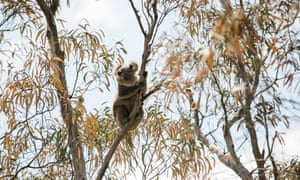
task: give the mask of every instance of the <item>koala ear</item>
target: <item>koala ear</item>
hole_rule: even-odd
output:
[[[114,70],[114,74],[117,75],[119,74],[119,70],[121,69],[122,65],[118,65]]]
[[[129,69],[133,71],[136,71],[138,69],[138,65],[134,62],[131,62],[129,65]]]

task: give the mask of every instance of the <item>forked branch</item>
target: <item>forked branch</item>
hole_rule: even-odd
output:
[[[141,64],[140,69],[140,81],[146,82],[146,65],[149,60],[153,43],[153,39],[155,38],[158,27],[162,22],[167,13],[163,14],[163,19],[159,19],[158,14],[158,1],[154,0],[155,1],[147,1],[148,4],[141,8],[147,8],[146,11],[151,18],[150,19],[144,14],[145,18],[148,24],[145,28],[142,22],[142,18],[139,14],[139,12],[132,0],[129,0],[129,2],[137,20],[140,29],[144,37],[144,47]],[[97,175],[97,180],[101,180],[103,177],[111,159],[113,154],[115,151],[118,145],[129,129],[129,123],[127,123],[121,130],[116,138],[113,143],[109,151],[105,157],[103,164]],[[156,91],[159,87],[154,88],[154,91],[149,93],[145,95],[145,88],[147,87],[145,82],[144,88],[139,92],[137,100],[135,109],[130,115],[130,120],[129,122],[133,121],[136,115],[143,105],[143,101]]]

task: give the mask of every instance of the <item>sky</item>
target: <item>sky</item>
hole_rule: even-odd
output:
[[[105,43],[112,45],[116,41],[122,40],[128,54],[124,56],[127,61],[138,60],[141,56],[143,48],[143,38],[140,32],[137,22],[133,13],[127,0],[71,0],[71,6],[65,8],[66,4],[62,4],[63,8],[60,9],[58,16],[59,17],[67,21],[65,25],[67,29],[75,28],[80,21],[84,18],[87,19],[90,24],[92,29],[101,29],[105,34]],[[276,158],[286,162],[288,157],[296,155],[300,156],[299,146],[300,148],[300,121],[290,121],[290,129],[286,130],[283,129],[285,140],[285,147],[276,146],[275,151]],[[221,164],[217,163],[216,168],[211,173],[212,179],[236,179],[236,175],[232,171]],[[96,106],[94,98],[90,102],[88,97],[86,103],[92,106]],[[105,100],[112,102],[111,97]],[[91,98],[94,94],[90,94]]]
[[[114,43],[121,40],[123,44],[128,53],[123,56],[126,64],[132,61],[139,61],[142,55],[143,47],[143,38],[134,15],[131,10],[130,3],[126,0],[71,0],[70,7],[66,7],[66,2],[62,1],[62,7],[59,11],[58,18],[61,18],[67,21],[65,25],[68,29],[77,28],[78,24],[85,19],[89,22],[91,29],[96,30],[102,30],[105,35],[104,42],[102,42],[111,48],[114,44]],[[116,81],[112,85],[111,90],[109,95],[99,96],[95,96],[94,92],[86,92],[85,103],[87,105],[87,109],[92,109],[100,105],[94,102],[107,102],[109,106],[112,104],[116,93]]]
[[[92,28],[97,29],[101,29],[105,34],[105,42],[112,43],[116,41],[123,40],[124,46],[128,49],[128,53],[125,57],[130,60],[128,61],[137,60],[141,56],[143,45],[143,38],[138,27],[137,22],[133,13],[131,10],[129,2],[126,0],[72,0],[70,7],[64,8],[60,11],[59,16],[68,22],[66,23],[71,25],[68,27],[76,27],[77,25],[83,18],[88,20]]]
[[[141,34],[138,28],[138,24],[132,11],[129,2],[125,0],[98,0],[100,1],[92,0],[73,0],[70,7],[61,11],[60,16],[67,21],[68,24],[75,25],[83,18],[87,19],[93,28],[97,29],[101,29],[104,31],[108,44],[122,39],[128,54],[124,57],[130,60],[136,60],[140,58],[142,53],[143,41]],[[296,155],[300,156],[299,146],[300,148],[300,121],[291,121],[290,128],[287,130],[283,129],[285,140],[285,146],[281,146],[279,145],[275,147],[275,154],[278,159],[282,161],[287,161],[289,157],[292,157]],[[236,179],[237,176],[229,169],[220,163],[217,163],[216,167],[211,173],[212,179]]]

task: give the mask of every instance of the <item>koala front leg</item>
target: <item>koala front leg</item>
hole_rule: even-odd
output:
[[[144,87],[144,83],[137,83],[136,85],[128,87],[126,86],[119,86],[119,99],[121,100],[128,99],[132,97],[135,97],[137,95],[138,91],[139,91]]]

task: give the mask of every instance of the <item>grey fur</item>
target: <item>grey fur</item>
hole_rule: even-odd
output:
[[[117,67],[115,74],[117,78],[118,84],[118,94],[115,101],[113,105],[113,114],[114,118],[118,124],[121,128],[125,126],[128,121],[130,124],[130,128],[128,129],[132,130],[136,128],[143,117],[143,110],[142,108],[137,110],[137,113],[135,118],[130,123],[130,115],[131,113],[134,109],[135,108],[138,96],[138,92],[144,87],[144,82],[139,82],[139,80],[136,75],[137,69],[138,71],[138,66],[136,63],[132,62],[128,67],[121,66],[121,65]]]

